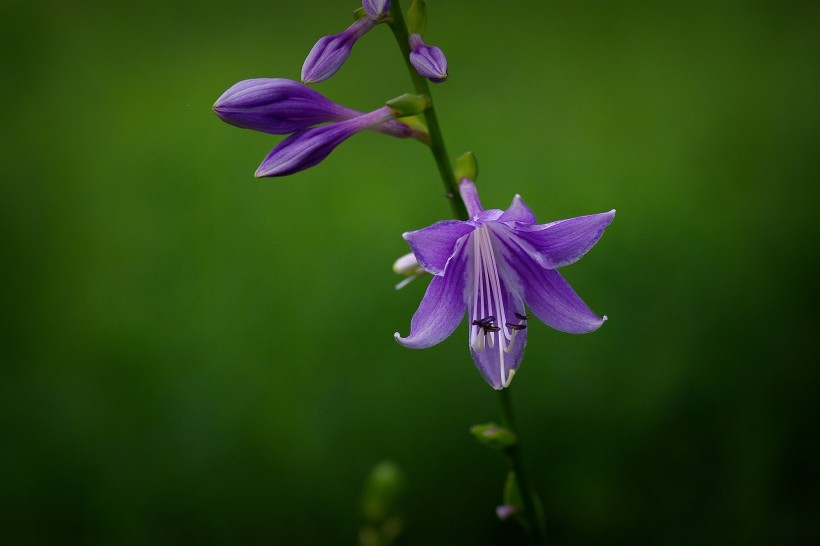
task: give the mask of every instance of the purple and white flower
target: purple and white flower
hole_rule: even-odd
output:
[[[435,46],[430,46],[425,43],[419,34],[411,34],[409,37],[409,43],[411,50],[409,57],[410,62],[419,74],[434,83],[442,83],[448,79],[448,63],[441,49]]]
[[[451,220],[439,222],[424,229],[403,234],[421,266],[434,276],[411,322],[411,333],[406,337],[395,334],[396,340],[405,347],[421,349],[435,345],[447,338],[461,322],[466,308],[469,324],[469,347],[479,372],[494,389],[503,389],[509,385],[522,360],[527,338],[527,306],[540,321],[560,331],[577,334],[595,331],[607,320],[594,314],[556,269],[577,261],[597,242],[614,217],[615,211],[536,225],[536,217],[517,194],[507,210],[483,210],[473,181],[465,178],[459,183],[459,190],[470,216],[468,221]]]
[[[328,79],[339,70],[349,56],[356,41],[373,27],[377,22],[369,17],[361,17],[341,33],[323,37],[314,45],[303,64],[301,78],[304,83],[316,83]]]

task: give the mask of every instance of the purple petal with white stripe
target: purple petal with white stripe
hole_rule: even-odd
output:
[[[520,195],[516,194],[513,199],[509,207],[497,220],[501,222],[519,222],[523,224],[534,224],[536,220],[535,214],[531,210],[524,202]]]
[[[584,302],[561,275],[555,269],[546,269],[530,258],[529,254],[500,236],[496,239],[499,243],[498,248],[506,264],[514,271],[520,285],[520,289],[527,306],[539,320],[553,328],[563,332],[577,334],[591,332],[598,329],[606,319],[597,316]]]
[[[419,307],[412,319],[410,334],[403,339],[397,331],[393,336],[402,345],[409,348],[420,349],[427,348],[439,343],[448,337],[463,319],[465,310],[466,256],[463,244],[457,245],[453,256],[448,268],[448,276],[434,276],[430,283]]]
[[[565,266],[575,262],[594,246],[603,234],[604,230],[614,220],[615,210],[608,212],[563,220],[541,225],[517,225],[512,228],[521,247],[528,251],[533,259],[546,268],[552,269]]]
[[[447,263],[453,254],[457,240],[474,230],[475,226],[468,222],[455,220],[442,221],[420,230],[404,233],[403,237],[409,244],[420,265],[431,274],[438,275],[444,274]]]

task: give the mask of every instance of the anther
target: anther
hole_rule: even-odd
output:
[[[500,327],[493,326],[496,317],[491,315],[482,319],[473,321],[472,324],[481,327],[485,333],[490,332],[496,332],[500,331]]]
[[[515,312],[515,316],[520,320],[524,321],[528,320],[532,318],[530,315],[522,314]]]
[[[522,330],[526,329],[526,324],[517,324],[505,323],[507,327],[511,329],[512,330]]]

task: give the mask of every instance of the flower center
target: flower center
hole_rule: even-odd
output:
[[[471,311],[470,344],[474,351],[481,352],[487,347],[498,350],[499,360],[500,376],[503,387],[509,386],[515,372],[512,368],[508,374],[505,365],[505,354],[511,352],[517,332],[526,328],[526,315],[513,312],[520,323],[509,323],[505,308],[496,254],[493,248],[489,230],[486,226],[481,226],[472,233],[473,257],[473,298]]]

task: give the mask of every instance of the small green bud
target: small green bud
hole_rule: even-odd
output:
[[[354,21],[356,21],[365,17],[367,17],[367,13],[363,7],[360,7],[353,11],[353,15]]]
[[[391,108],[397,117],[402,117],[413,116],[421,113],[428,109],[432,104],[431,99],[425,95],[416,95],[406,93],[387,102],[386,105]]]
[[[425,0],[413,0],[407,12],[407,16],[408,30],[409,34],[415,34],[424,35],[427,24],[427,6]]]
[[[387,519],[397,511],[398,501],[404,491],[406,479],[403,471],[398,465],[390,461],[382,461],[374,466],[367,480],[362,501],[362,513],[369,522],[381,522]]]
[[[456,159],[455,174],[456,180],[459,182],[465,178],[466,178],[475,182],[478,175],[478,166],[476,156],[471,152],[467,152]]]
[[[492,448],[501,449],[514,445],[517,441],[517,436],[510,430],[499,426],[492,422],[486,424],[472,426],[470,431],[478,441]]]
[[[514,472],[510,471],[505,482],[503,493],[503,502],[505,506],[513,507],[519,511],[523,509],[523,503],[516,477]]]

